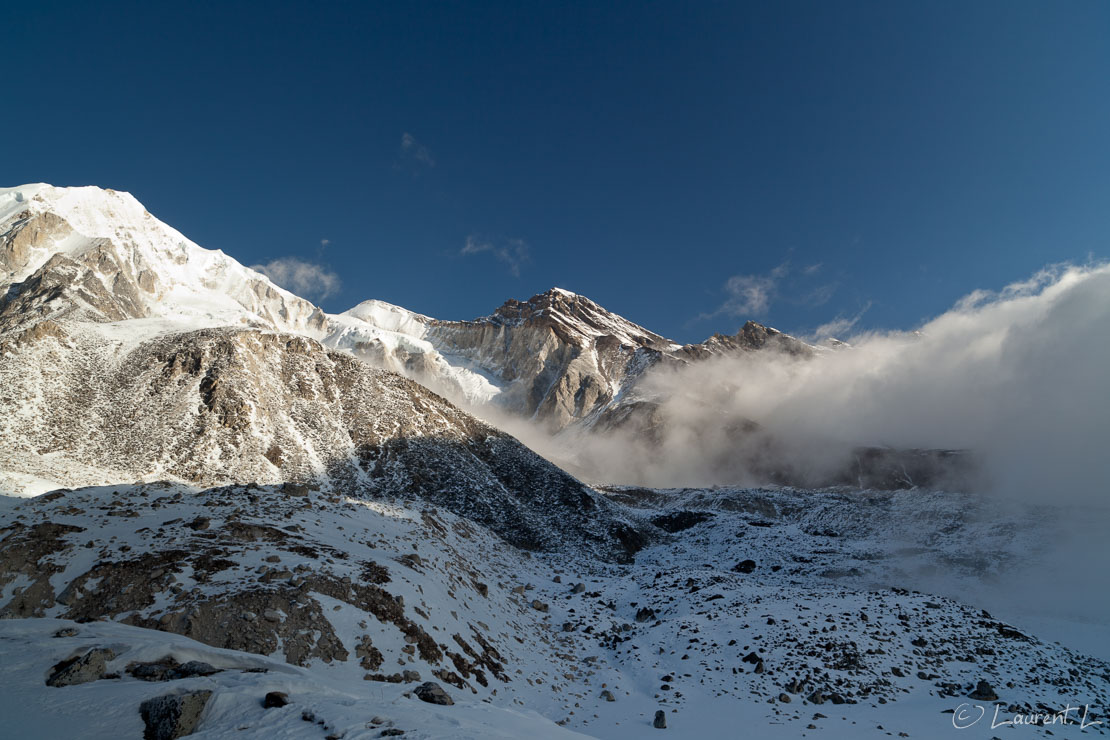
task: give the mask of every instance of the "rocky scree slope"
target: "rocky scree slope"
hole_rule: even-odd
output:
[[[206,489],[161,482],[53,492],[0,509],[0,651],[8,665],[39,659],[34,683],[41,687],[44,677],[61,704],[78,697],[71,685],[105,681],[119,686],[117,696],[126,697],[129,682],[161,682],[170,693],[177,687],[214,689],[227,702],[243,685],[231,677],[243,671],[270,672],[269,682],[300,706],[288,716],[290,737],[342,735],[345,718],[363,731],[350,737],[376,737],[383,727],[368,727],[369,721],[423,681],[434,680],[459,700],[518,706],[562,690],[569,682],[563,675],[579,669],[546,623],[547,614],[515,587],[517,579],[539,567],[527,553],[502,546],[499,536],[468,520],[420,502],[407,506],[364,500],[295,484],[232,486]],[[17,621],[64,620],[54,638],[87,664],[53,684],[50,651],[18,656],[12,635],[24,628]],[[318,703],[321,682],[347,686],[356,696],[338,706]],[[101,630],[90,622],[129,625],[149,632],[89,643]],[[166,634],[180,635],[228,653],[198,652]],[[253,714],[245,704],[233,717],[237,726]],[[135,640],[146,645],[141,651],[129,647]],[[260,705],[263,689],[248,704]],[[266,662],[242,653],[267,656]]]
[[[426,500],[491,527],[514,545],[530,549],[554,549],[571,542],[606,557],[626,558],[643,542],[642,528],[623,518],[614,506],[507,435],[479,421],[418,384],[368,365],[300,336],[241,329],[209,329],[162,335],[122,349],[91,328],[61,323],[34,340],[0,342],[0,469],[70,485],[126,480],[167,478],[205,485],[239,482],[326,481],[333,487],[368,497],[411,497]]]

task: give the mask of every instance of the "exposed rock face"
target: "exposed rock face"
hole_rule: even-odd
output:
[[[367,496],[416,496],[487,525],[520,548],[548,550],[574,540],[608,557],[627,558],[637,548],[626,523],[605,500],[510,437],[468,415],[420,385],[325,348],[306,337],[236,329],[209,329],[157,337],[123,352],[94,333],[76,334],[66,345],[50,337],[0,360],[0,467],[75,485],[94,482],[69,471],[103,468],[106,460],[115,481],[149,477],[180,479],[200,484],[327,480]]]
[[[811,357],[815,351],[813,347],[793,337],[753,321],[749,321],[733,336],[715,334],[702,343],[686,345],[676,352],[677,356],[691,360],[703,360],[714,356],[732,354],[738,352],[772,349],[799,357]]]
[[[357,344],[353,350],[369,362],[388,366],[450,395],[468,395],[448,374],[443,358],[478,369],[496,380],[497,387],[486,400],[509,412],[543,422],[549,429],[557,430],[582,421],[603,428],[635,425],[650,435],[659,422],[653,405],[629,393],[647,370],[659,364],[678,366],[732,353],[774,349],[802,357],[813,354],[812,346],[751,321],[734,336],[715,335],[704,343],[682,346],[612,313],[586,297],[555,288],[524,301],[509,300],[489,316],[469,321],[442,321],[408,312],[373,300],[342,315],[383,329],[419,339],[421,344],[400,343],[390,348],[380,341]],[[336,333],[330,338],[340,345],[345,341]]]

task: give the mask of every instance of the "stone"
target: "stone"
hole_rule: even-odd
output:
[[[975,690],[969,694],[969,698],[982,701],[994,701],[999,698],[992,686],[986,680],[980,680],[977,684]]]
[[[46,685],[53,687],[61,687],[86,683],[100,679],[106,672],[106,663],[115,657],[113,651],[103,648],[94,648],[81,656],[63,661],[53,666],[51,674],[46,680]]]
[[[132,663],[127,666],[125,671],[135,678],[146,681],[164,681],[212,675],[221,671],[207,662],[199,661],[190,661],[184,664],[178,665],[174,659],[167,656],[158,662]]]
[[[608,702],[614,702],[615,698],[611,691],[607,690],[600,691],[599,698],[603,699]]]
[[[266,694],[263,701],[263,707],[268,709],[271,708],[280,708],[289,704],[290,702],[288,695],[283,692],[273,691]]]
[[[289,482],[284,482],[281,487],[281,490],[288,495],[298,497],[307,497],[309,494],[309,490],[308,486]]]
[[[438,683],[428,681],[422,684],[413,691],[417,698],[425,702],[440,705],[448,706],[454,704],[453,700],[443,689]]]
[[[653,727],[657,729],[666,729],[667,725],[665,712],[662,710],[657,710],[654,717],[653,723]]]
[[[751,574],[756,568],[756,561],[749,559],[747,559],[734,566],[733,571],[744,574]]]
[[[410,683],[420,681],[421,677],[419,672],[414,670],[404,670],[402,673],[402,677],[405,683]]]
[[[539,600],[533,600],[531,603],[532,608],[538,611],[543,612],[547,612],[549,608],[548,604],[545,603]]]
[[[583,593],[586,589],[584,583],[581,582],[574,585],[571,590],[571,594],[578,594]]]
[[[140,713],[145,724],[144,740],[172,740],[191,734],[196,729],[203,711],[212,694],[208,689],[178,694],[169,694],[146,700],[140,707]]]
[[[189,661],[173,669],[170,673],[171,678],[176,679],[200,676],[209,676],[221,671],[205,661]]]
[[[637,610],[635,620],[640,623],[649,621],[655,618],[656,614],[655,610],[647,607],[643,607]]]

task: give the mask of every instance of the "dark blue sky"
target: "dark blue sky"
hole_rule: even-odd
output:
[[[293,256],[337,273],[343,287],[321,301],[331,311],[373,296],[442,318],[470,318],[556,285],[582,293],[640,323],[683,342],[734,329],[749,316],[798,334],[869,307],[856,328],[910,328],[975,288],[999,288],[1050,263],[1110,256],[1110,2],[1086,1],[671,3],[61,3],[46,0],[4,12],[1,183],[95,184],[130,191],[156,215],[205,247],[222,249],[248,265]]]

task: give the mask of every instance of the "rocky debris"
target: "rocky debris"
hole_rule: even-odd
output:
[[[267,709],[284,707],[290,703],[290,699],[286,693],[277,691],[271,691],[266,694],[262,703],[263,707]]]
[[[548,612],[549,609],[549,605],[539,600],[533,600],[530,605],[534,609],[541,612]]]
[[[453,705],[454,702],[438,683],[428,681],[422,684],[413,690],[414,695],[421,700],[428,703],[440,705]]]
[[[571,594],[580,594],[585,592],[586,588],[584,583],[579,582],[574,585],[571,590]]]
[[[50,676],[46,680],[46,685],[54,687],[62,687],[80,684],[98,680],[106,675],[106,663],[116,657],[112,650],[104,648],[93,648],[84,654],[61,662],[52,667]]]
[[[208,689],[183,693],[162,695],[143,702],[140,708],[140,713],[145,724],[144,740],[171,740],[192,734],[199,723],[200,717],[212,694]]]
[[[666,729],[667,725],[666,715],[664,710],[656,710],[653,721],[653,727],[657,729]]]
[[[356,656],[359,660],[361,665],[364,669],[372,671],[378,669],[382,664],[384,659],[382,654],[372,643],[371,638],[367,635],[363,635],[360,640],[355,649]]]
[[[608,702],[614,702],[615,698],[613,694],[610,690],[607,689],[600,691],[599,698],[603,699]]]
[[[647,607],[642,607],[637,610],[635,617],[636,622],[641,623],[655,619],[656,613],[654,609]]]
[[[973,699],[981,701],[996,701],[998,696],[990,683],[984,680],[979,680],[974,690],[968,696]]]
[[[62,638],[73,637],[79,634],[78,630],[72,627],[65,627],[58,630],[54,633],[53,637],[58,638]]]

